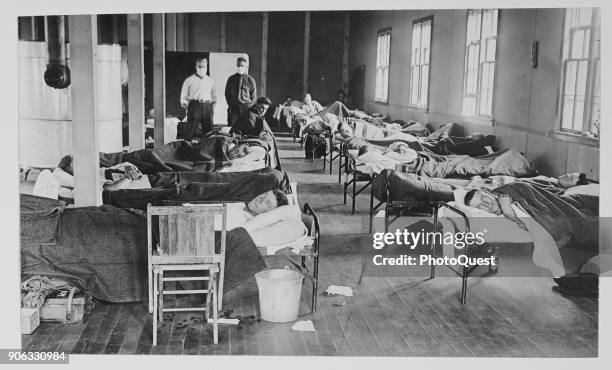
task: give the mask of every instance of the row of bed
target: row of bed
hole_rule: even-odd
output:
[[[296,195],[287,174],[281,170],[276,144],[253,138],[244,138],[238,142],[225,135],[216,133],[195,144],[179,140],[157,148],[127,153],[100,154],[101,167],[111,167],[124,162],[133,163],[148,179],[151,186],[146,189],[127,189],[103,192],[103,207],[66,208],[66,202],[22,195],[21,200],[22,273],[26,276],[37,275],[55,276],[72,282],[83,291],[99,299],[114,302],[143,301],[147,295],[146,206],[206,202],[248,202],[259,194],[275,188]],[[469,226],[471,217],[484,216],[463,204],[460,193],[479,184],[492,189],[518,179],[524,185],[515,196],[530,209],[541,208],[536,216],[530,215],[546,228],[560,226],[540,216],[554,209],[558,218],[571,211],[564,191],[552,192],[532,180],[538,175],[523,155],[511,149],[493,151],[495,137],[479,135],[462,137],[458,124],[447,124],[434,131],[416,123],[387,123],[381,118],[350,110],[337,101],[312,117],[291,113],[291,122],[301,141],[311,140],[325,146],[324,165],[329,164],[329,172],[337,159],[339,183],[344,173],[344,199],[351,195],[353,214],[358,194],[370,187],[370,232],[377,214],[384,208],[384,232],[400,216],[417,214],[433,216],[435,223],[451,213],[461,216]],[[226,289],[230,289],[266,266],[254,262],[263,252],[241,228],[228,233]],[[304,209],[309,235],[315,239],[311,249],[301,252],[302,262],[297,267],[305,267],[305,259],[313,259],[312,269],[305,271],[313,283],[312,307],[316,308],[319,240],[318,220],[314,211],[306,204]],[[265,157],[257,163],[236,163],[230,154],[232,144],[262,146],[266,151]],[[586,218],[591,217],[580,209],[580,197],[572,217]],[[465,282],[471,270],[462,271],[464,286],[463,301],[465,301]],[[432,245],[432,253],[439,253],[439,246]],[[590,187],[591,197],[599,192]]]
[[[180,140],[155,148],[132,152],[100,153],[100,166],[108,169],[126,162],[136,166],[151,185],[145,188],[131,188],[102,192],[103,205],[98,207],[72,207],[70,199],[53,199],[32,195],[21,195],[21,265],[23,279],[36,275],[53,277],[68,281],[84,292],[100,300],[112,302],[146,301],[148,289],[147,216],[147,205],[186,205],[206,203],[246,203],[260,194],[277,189],[287,194],[291,205],[298,207],[296,184],[291,182],[286,172],[282,171],[275,140],[271,143],[257,138],[235,138],[216,132],[195,143]],[[297,249],[295,241],[282,245],[258,245],[246,230],[238,226],[227,232],[225,291],[229,291],[266,267],[261,257],[270,254],[298,257],[300,263],[293,263],[312,281],[312,310],[316,309],[318,271],[319,231],[317,215],[306,203],[301,210],[306,233]],[[236,160],[233,149],[241,145],[265,147],[266,155],[253,163]]]
[[[309,140],[325,147],[324,168],[328,165],[330,175],[334,161],[338,162],[338,183],[345,174],[344,189],[344,204],[349,195],[352,199],[352,211],[354,215],[357,196],[370,186],[369,229],[371,234],[376,220],[383,220],[376,231],[388,232],[391,224],[403,216],[422,216],[433,217],[434,228],[457,229],[457,223],[474,232],[485,229],[497,230],[491,233],[483,250],[490,254],[495,253],[498,245],[534,243],[533,262],[559,276],[581,265],[575,261],[563,261],[558,250],[567,247],[585,252],[583,262],[598,253],[597,231],[599,184],[595,183],[565,189],[559,186],[557,179],[539,176],[527,159],[514,149],[494,150],[495,136],[476,134],[461,137],[461,127],[454,123],[446,124],[433,131],[416,122],[386,122],[380,117],[374,117],[358,111],[351,111],[337,101],[314,116],[306,118],[297,114],[293,115],[301,141]],[[512,221],[466,205],[463,198],[467,190],[475,188],[511,192],[513,200],[529,211],[520,216],[535,222],[527,222],[528,230],[521,230]],[[462,269],[458,274],[463,277],[461,300],[465,303],[467,278],[475,267]],[[442,245],[432,245],[432,254],[440,254]],[[583,241],[586,228],[592,231],[585,233],[592,237]],[[568,227],[573,224],[583,225],[583,229]],[[431,278],[435,272],[432,266]]]

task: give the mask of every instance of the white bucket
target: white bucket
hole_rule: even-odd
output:
[[[304,275],[298,272],[286,268],[284,269],[272,269],[259,272],[255,276],[259,291],[259,298],[261,319],[272,322],[289,322],[297,319],[299,308],[301,293],[302,283]]]

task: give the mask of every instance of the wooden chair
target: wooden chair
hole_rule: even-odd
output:
[[[158,320],[163,322],[163,312],[172,312],[204,311],[206,323],[212,310],[213,330],[214,344],[218,344],[218,313],[222,304],[226,241],[227,204],[207,204],[188,206],[153,206],[149,204],[147,208],[148,256],[149,312],[153,314],[153,345],[157,345],[157,332]],[[164,294],[206,294],[206,307],[164,308]],[[165,290],[165,283],[178,281],[207,281],[207,289],[183,290]],[[164,277],[166,271],[201,271],[203,275],[184,277]],[[215,216],[221,216],[220,248],[216,252]],[[154,225],[158,226],[155,247],[153,241]],[[153,217],[157,219],[154,224]],[[204,271],[209,271],[205,276]]]

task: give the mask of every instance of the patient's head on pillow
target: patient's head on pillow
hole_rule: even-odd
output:
[[[558,177],[559,185],[564,188],[570,188],[579,185],[587,185],[588,181],[585,175],[587,174],[574,172],[575,173],[570,173],[562,175]]]
[[[340,123],[337,116],[331,113],[326,113],[323,118],[327,127],[331,129],[332,133],[338,130],[338,127]]]
[[[287,195],[283,192],[277,189],[273,189],[257,196],[247,204],[247,209],[253,213],[258,214],[263,213],[278,207],[288,204],[288,199]]]
[[[400,154],[405,154],[410,153],[411,149],[407,143],[403,142],[395,142],[389,145],[389,149]]]
[[[484,135],[482,133],[478,132],[475,132],[468,137],[474,140],[482,140],[484,139]]]
[[[65,172],[71,175],[73,175],[73,159],[71,155],[67,155],[61,158],[59,164],[56,166]]]
[[[491,213],[498,215],[502,214],[502,211],[497,196],[489,191],[484,189],[472,189],[465,194],[464,200],[464,204],[468,206],[480,209],[485,211]]]
[[[235,159],[245,157],[247,154],[248,146],[244,144],[240,144],[236,145],[231,144],[228,148],[229,149],[228,155],[229,159]]]

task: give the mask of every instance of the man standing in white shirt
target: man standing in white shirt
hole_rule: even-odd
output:
[[[182,86],[180,100],[181,104],[187,111],[187,117],[188,127],[183,138],[190,141],[196,133],[198,126],[201,125],[201,134],[204,135],[212,130],[213,126],[213,120],[214,106],[216,102],[216,90],[214,81],[211,77],[207,75],[208,67],[208,59],[199,57],[196,61],[196,72],[192,75],[186,78]]]

